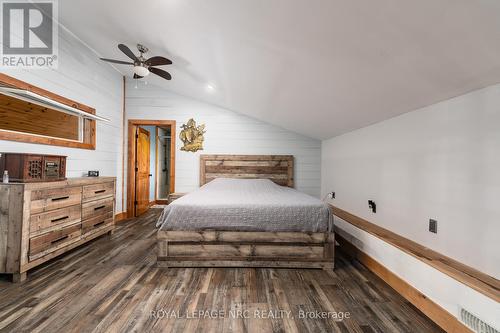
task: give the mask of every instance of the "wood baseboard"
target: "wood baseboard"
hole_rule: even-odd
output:
[[[117,213],[115,216],[115,223],[117,223],[127,219],[127,212],[120,212],[122,213]]]
[[[370,256],[359,249],[343,237],[336,232],[335,239],[340,245],[341,250],[357,260],[375,274],[416,307],[423,313],[443,329],[447,332],[462,332],[473,333],[454,316],[442,308],[416,289]]]

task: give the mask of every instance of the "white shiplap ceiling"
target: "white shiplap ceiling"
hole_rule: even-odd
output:
[[[324,139],[486,86],[500,82],[500,1],[494,0],[213,0],[151,0],[147,1],[117,0],[59,0],[60,21],[103,57],[127,60],[115,45],[125,43],[135,51],[135,44],[140,41],[151,49],[150,55],[165,55],[175,63],[168,68],[174,79],[169,81],[150,76],[149,81],[172,91],[260,119],[315,138]],[[122,73],[131,76],[131,67],[115,65]],[[216,88],[208,92],[207,83]]]

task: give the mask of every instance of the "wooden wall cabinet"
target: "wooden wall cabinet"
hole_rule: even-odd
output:
[[[82,120],[81,128],[78,125],[78,117],[66,114],[56,110],[0,94],[0,117],[3,121],[0,131],[0,140],[6,140],[75,148],[96,150],[96,120],[86,118]],[[0,73],[0,85],[16,89],[26,90],[54,101],[77,109],[95,116],[96,111],[94,108],[58,95],[7,75]],[[38,126],[39,121],[43,121],[44,126]],[[81,137],[79,133],[81,129]]]
[[[0,273],[13,274],[13,281],[17,282],[25,279],[28,270],[39,265],[44,262],[68,251],[103,234],[113,232],[115,223],[115,187],[116,179],[112,177],[98,177],[94,178],[84,177],[82,178],[69,178],[65,181],[30,183],[18,183],[0,184]]]

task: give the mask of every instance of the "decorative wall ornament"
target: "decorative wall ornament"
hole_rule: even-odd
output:
[[[203,150],[203,144],[204,138],[203,134],[205,133],[205,124],[202,124],[196,127],[196,123],[191,117],[186,124],[181,125],[182,129],[179,136],[184,145],[180,150],[186,151],[195,152],[199,150]]]

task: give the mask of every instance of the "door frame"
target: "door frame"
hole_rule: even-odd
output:
[[[135,217],[135,207],[134,203],[135,199],[135,180],[136,144],[135,136],[136,130],[138,126],[170,126],[171,130],[171,148],[170,163],[171,167],[169,193],[175,193],[175,162],[176,140],[176,120],[155,120],[133,119],[128,119],[128,147],[127,170],[127,218]]]

